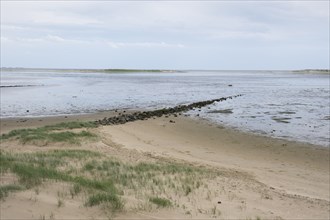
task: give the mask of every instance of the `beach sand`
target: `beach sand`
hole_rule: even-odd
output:
[[[88,149],[110,155],[124,161],[148,161],[155,162],[163,160],[184,163],[194,166],[208,167],[222,172],[223,176],[216,181],[208,183],[209,196],[199,193],[192,193],[186,198],[178,198],[174,195],[170,195],[173,199],[177,199],[181,203],[179,207],[157,209],[153,208],[139,210],[131,208],[136,198],[129,197],[125,198],[127,207],[124,212],[118,213],[113,217],[124,219],[128,218],[151,219],[165,218],[180,219],[184,218],[259,219],[330,219],[330,197],[329,149],[308,144],[278,139],[242,132],[216,125],[204,120],[191,118],[182,116],[176,117],[171,116],[141,121],[130,122],[122,125],[102,126],[92,129],[100,138],[94,142],[85,142],[78,146],[53,144],[43,147],[30,144],[23,145],[14,140],[2,142],[1,149],[5,151],[22,152],[47,151],[53,149]],[[79,199],[66,199],[64,207],[60,208],[56,206],[56,192],[60,189],[64,190],[68,187],[65,183],[49,182],[42,186],[39,193],[29,190],[13,193],[1,203],[1,219],[34,218],[44,217],[48,219],[53,215],[55,219],[74,218],[103,218],[108,217],[100,207],[86,208]],[[73,120],[96,120],[113,113],[107,113],[79,116],[40,118],[29,119],[24,122],[19,119],[1,120],[1,133],[5,133],[13,129],[25,127],[33,127]],[[5,175],[1,179],[1,183],[15,181],[15,176]]]

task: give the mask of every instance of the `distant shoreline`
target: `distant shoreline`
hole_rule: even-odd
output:
[[[314,74],[330,74],[330,70],[328,69],[306,69],[302,70],[297,70],[291,71],[295,73],[299,73]]]
[[[218,71],[226,71],[230,72],[243,71],[253,71],[257,72],[270,71],[270,72],[277,71],[281,71],[295,73],[318,74],[330,74],[330,70],[328,69],[312,69],[290,70],[273,70],[275,69],[264,70],[217,70],[189,69],[184,69],[186,70],[180,69],[126,69],[116,68],[110,69],[87,69],[65,68],[34,68],[12,67],[1,67],[0,71],[50,71],[67,72],[67,71],[71,72],[88,73],[92,72],[101,73],[144,73],[142,72],[149,73],[175,73],[193,71],[211,71],[209,72]]]
[[[2,66],[1,71],[47,71],[70,72],[82,72],[82,73],[86,72],[91,73],[89,72],[106,73],[129,73],[140,72],[138,73],[145,72],[157,73],[176,72],[184,72],[179,70],[151,69],[67,69],[47,68],[11,68],[3,67]]]

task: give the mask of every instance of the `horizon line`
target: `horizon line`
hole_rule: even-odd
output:
[[[330,71],[330,68],[314,68],[294,69],[181,69],[161,68],[160,69],[154,68],[63,68],[55,67],[57,68],[47,67],[0,67],[0,69],[26,69],[47,70],[100,70],[104,71],[108,70],[109,71],[113,70],[113,71],[117,70],[140,71],[303,71],[301,70],[308,71],[318,71],[322,70],[323,71]]]

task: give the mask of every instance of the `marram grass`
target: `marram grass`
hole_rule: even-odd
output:
[[[93,128],[98,126],[93,122],[68,122],[62,123],[37,128],[27,129],[21,129],[13,130],[6,134],[3,134],[0,138],[1,141],[6,140],[12,138],[19,140],[23,144],[31,142],[42,142],[46,143],[51,142],[65,142],[73,144],[78,144],[81,138],[95,138],[96,135],[88,131],[82,130],[84,131],[77,132],[67,131],[70,130],[84,128]],[[60,131],[64,129],[66,131]]]
[[[10,172],[16,175],[19,181],[19,186],[14,186],[0,189],[3,198],[13,191],[36,187],[46,181],[55,181],[66,182],[72,185],[68,193],[73,198],[83,191],[86,195],[85,206],[95,206],[103,204],[110,208],[113,211],[118,211],[124,208],[124,201],[121,196],[136,196],[140,198],[142,194],[145,202],[151,204],[155,204],[159,208],[170,207],[177,204],[165,195],[168,193],[173,194],[184,198],[192,194],[201,187],[202,183],[218,177],[221,173],[213,169],[201,168],[179,163],[171,162],[158,161],[158,163],[153,162],[131,163],[118,160],[96,152],[85,150],[52,150],[45,152],[23,153],[8,153],[0,150],[0,175]]]

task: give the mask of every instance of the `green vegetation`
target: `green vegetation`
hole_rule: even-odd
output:
[[[82,188],[79,184],[74,184],[72,188],[71,187],[70,192],[71,198],[73,198],[81,192]]]
[[[172,205],[170,200],[163,198],[155,197],[153,197],[149,199],[149,201],[155,204],[159,207],[168,207]]]
[[[44,126],[45,129],[52,130],[72,129],[85,128],[94,128],[98,126],[96,123],[92,122],[77,122],[74,121],[70,122],[66,122],[60,123],[53,125]]]
[[[10,184],[6,185],[0,186],[0,199],[3,199],[8,196],[9,192],[12,192],[21,190],[26,189],[23,186],[14,184]]]
[[[89,73],[98,73],[100,72],[112,73],[139,72],[172,72],[175,70],[170,70],[150,69],[57,69],[37,68],[11,68],[1,67],[0,69],[4,71],[38,71],[45,72],[49,71],[54,72],[54,71],[59,72],[70,72]]]
[[[0,151],[0,175],[6,172],[14,173],[18,177],[20,185],[13,187],[3,186],[0,191],[2,196],[9,194],[6,192],[37,187],[45,181],[60,181],[72,184],[69,190],[69,195],[73,198],[83,191],[87,194],[85,204],[87,206],[105,205],[113,211],[121,210],[124,206],[121,196],[134,196],[140,200],[155,204],[159,207],[169,207],[176,203],[170,200],[168,195],[176,195],[184,198],[188,196],[201,186],[201,182],[218,177],[221,173],[215,170],[191,166],[184,164],[161,161],[157,163],[148,162],[136,163],[129,163],[110,158],[105,155],[96,152],[84,150],[53,150],[45,152],[23,153],[11,153]],[[61,197],[58,207],[63,205]],[[162,195],[162,197],[154,197],[154,195]]]
[[[15,138],[19,140],[23,143],[34,142],[41,142],[45,143],[52,142],[66,142],[74,144],[77,144],[81,138],[95,138],[96,135],[88,131],[73,132],[71,131],[60,131],[63,130],[68,130],[84,128],[93,128],[98,126],[92,122],[69,122],[67,123],[62,123],[31,129],[23,129],[13,130],[8,133],[1,136],[0,140],[5,140],[11,138]]]
[[[330,70],[328,69],[304,69],[302,70],[295,70],[292,72],[301,73],[305,73],[320,74],[330,74]]]
[[[124,73],[128,72],[126,73],[135,72],[155,72],[157,73],[162,72],[166,72],[170,70],[165,70],[149,69],[145,69],[147,70],[141,69],[105,69],[102,71],[112,73]]]
[[[69,182],[74,183],[71,195],[76,195],[84,188],[92,190],[92,192],[98,192],[100,191],[107,194],[109,200],[110,196],[117,204],[120,200],[117,194],[117,191],[112,181],[108,179],[97,180],[93,179],[89,179],[83,176],[74,175],[70,175],[69,170],[61,170],[72,161],[77,162],[82,159],[86,159],[91,157],[100,156],[100,154],[94,152],[81,150],[63,150],[61,151],[58,150],[47,153],[32,153],[10,154],[1,152],[0,157],[0,169],[1,173],[9,171],[16,174],[19,178],[19,182],[24,187],[13,186],[11,187],[5,186],[1,188],[1,197],[6,196],[8,191],[12,191],[15,189],[22,189],[23,187],[28,189],[39,185],[46,180],[51,180]],[[59,200],[58,208],[63,205],[63,201]],[[112,207],[116,210],[119,206],[117,205]],[[87,201],[92,201],[92,197]],[[91,205],[95,205],[97,203],[91,203]]]
[[[58,209],[59,208],[64,206],[64,204],[63,200],[59,198],[57,204]]]
[[[0,138],[3,140],[7,139],[11,137],[15,137],[19,140],[24,144],[29,142],[33,142],[42,141],[46,143],[51,142],[66,142],[74,144],[79,143],[79,138],[91,138],[96,137],[96,135],[91,133],[92,132],[85,131],[81,131],[76,133],[74,132],[69,131],[59,132],[48,132],[47,130],[41,129],[26,129],[22,130],[15,130],[7,135],[4,135]]]
[[[119,197],[113,194],[105,193],[97,193],[99,194],[92,195],[89,197],[85,205],[88,206],[94,206],[98,205],[102,203],[106,203],[110,205],[113,210],[119,210],[123,208],[123,204]]]

